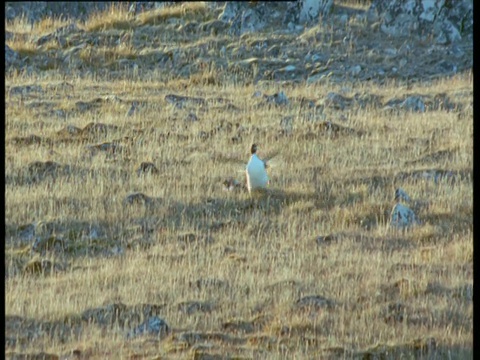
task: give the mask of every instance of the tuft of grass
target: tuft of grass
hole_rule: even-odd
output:
[[[6,41],[6,44],[13,50],[17,52],[20,56],[20,57],[33,56],[39,53],[39,49],[38,48],[32,41],[25,39],[21,39],[15,35],[14,35],[12,39]]]
[[[135,27],[135,23],[133,17],[128,11],[128,3],[115,3],[117,4],[112,4],[109,8],[102,12],[92,13],[83,25],[84,29],[89,32],[104,31],[110,29],[125,30],[129,30]]]
[[[165,23],[169,19],[175,18],[187,20],[205,21],[208,20],[209,11],[205,2],[187,2],[182,4],[169,7],[163,7],[163,8],[143,13],[138,16],[139,23],[143,25],[155,25]]]
[[[45,17],[36,22],[31,23],[25,15],[17,17],[10,21],[5,21],[5,30],[17,34],[27,34],[31,36],[39,36],[47,34],[52,32],[59,28],[70,24],[72,20],[68,20],[62,17]]]

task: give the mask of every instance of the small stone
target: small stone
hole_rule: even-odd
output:
[[[357,65],[350,68],[350,72],[352,76],[358,76],[360,73],[362,69],[360,65]]]
[[[195,122],[199,121],[199,120],[196,114],[192,113],[190,113],[186,116],[185,121],[190,122]]]
[[[127,112],[125,116],[128,117],[130,117],[137,113],[138,113],[138,102],[134,101],[128,112]]]
[[[124,205],[141,204],[147,205],[151,203],[152,202],[152,198],[142,193],[138,192],[130,194],[124,199]]]
[[[299,308],[300,309],[307,309],[312,308],[310,309],[330,308],[334,306],[334,302],[322,296],[316,295],[312,295],[310,296],[306,296],[300,299],[295,303],[295,307]]]
[[[229,178],[225,180],[224,180],[223,184],[224,186],[224,190],[227,191],[231,191],[242,188],[242,184],[237,180],[233,178]]]
[[[390,226],[401,229],[409,228],[419,224],[419,222],[414,212],[407,206],[400,203],[397,203],[392,210],[391,217]]]
[[[284,93],[283,91],[280,92],[270,96],[266,96],[266,98],[267,102],[276,104],[277,105],[288,105],[289,101],[287,97]]]
[[[162,319],[156,316],[150,317],[144,322],[129,332],[128,332],[126,337],[129,339],[144,335],[152,335],[159,336],[168,334],[170,331],[169,327],[166,322]]]
[[[159,172],[155,165],[153,163],[149,162],[142,162],[139,166],[136,171],[137,175],[139,175],[147,173],[154,174],[158,174]]]
[[[426,106],[425,108],[425,104],[421,98],[414,96],[410,96],[405,99],[400,105],[400,107],[410,111],[417,112],[425,112]]]

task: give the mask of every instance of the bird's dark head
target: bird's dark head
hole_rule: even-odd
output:
[[[251,154],[255,154],[257,150],[257,146],[256,144],[252,144],[251,149]]]

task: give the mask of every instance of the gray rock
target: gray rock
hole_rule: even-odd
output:
[[[242,188],[242,184],[237,180],[231,177],[226,179],[222,183],[224,187],[222,188],[226,191],[233,191],[238,190]]]
[[[11,40],[14,36],[15,35],[11,32],[7,31],[5,31],[5,41]]]
[[[300,2],[301,4],[299,18],[300,23],[317,23],[320,15],[324,16],[328,15],[331,11],[333,4],[334,0],[301,0]]]
[[[395,192],[395,200],[402,200],[408,202],[411,200],[408,194],[401,188],[397,188]]]
[[[18,232],[17,236],[20,241],[29,243],[30,242],[34,239],[36,224],[32,223],[32,224],[23,225],[18,228]]]
[[[136,101],[135,100],[132,104],[132,105],[126,114],[125,117],[131,117],[136,114],[138,113],[138,102]]]
[[[214,305],[212,303],[199,301],[186,301],[178,304],[177,307],[178,311],[182,312],[188,315],[189,315],[200,312],[205,313],[210,313],[214,309]]]
[[[233,2],[228,2],[226,3],[224,8],[220,15],[219,14],[218,20],[221,20],[222,22],[226,22],[228,23],[233,21],[238,15],[238,13],[241,7],[240,3],[231,1]]]
[[[42,87],[39,85],[22,85],[18,86],[15,86],[11,88],[9,92],[10,96],[15,95],[22,95],[24,96],[29,94],[33,92],[42,93],[44,92]]]
[[[144,335],[150,335],[159,336],[168,334],[170,332],[170,328],[164,320],[156,316],[152,316],[145,321],[141,324],[127,333],[126,337],[129,339]]]
[[[332,308],[335,304],[333,301],[322,296],[316,295],[312,295],[310,296],[306,296],[300,299],[295,303],[295,307],[299,309],[315,309],[328,308]]]
[[[153,202],[152,198],[144,194],[139,192],[134,192],[136,193],[129,194],[124,200],[123,204],[125,205],[140,204],[149,205]]]
[[[406,110],[414,112],[425,112],[425,104],[421,98],[416,96],[408,96],[400,105],[400,107]]]
[[[322,105],[326,108],[332,108],[340,110],[343,110],[351,106],[353,100],[349,98],[337,93],[333,92],[329,92],[322,101],[320,101],[321,105]]]
[[[287,97],[283,91],[276,93],[270,96],[264,95],[265,99],[266,99],[267,103],[273,103],[277,105],[288,105],[289,103],[289,101]]]
[[[437,21],[434,25],[434,31],[436,35],[435,41],[439,44],[443,44],[456,43],[463,39],[458,28],[453,25],[449,20],[444,20],[443,22]]]
[[[7,21],[11,21],[15,18],[17,13],[16,14],[15,8],[9,5],[5,5],[5,20]]]
[[[399,99],[397,98],[389,100],[385,105],[384,110],[398,109],[396,110],[402,109],[407,111],[416,112],[426,112],[426,106],[424,100],[419,96],[409,96],[404,99]]]
[[[65,42],[65,41],[64,37],[73,33],[81,33],[85,31],[81,29],[74,23],[59,28],[53,32],[47,35],[40,37],[36,42],[37,45],[40,46],[46,43],[55,37],[60,43]]]
[[[407,206],[400,203],[397,203],[392,210],[391,217],[390,226],[395,228],[402,229],[410,228],[414,226],[420,224],[414,212]]]
[[[246,9],[242,14],[241,18],[241,22],[240,35],[251,32],[256,32],[264,28],[267,23],[263,20],[265,17],[260,11],[252,9]]]
[[[420,224],[413,210],[404,204],[400,203],[401,201],[410,202],[411,200],[408,194],[401,188],[397,188],[395,192],[395,199],[396,203],[392,210],[391,217],[390,226],[399,229],[405,229]]]
[[[356,66],[352,66],[349,71],[352,76],[358,76],[360,73],[362,69],[363,68],[359,65],[354,65]]]
[[[149,162],[142,162],[139,166],[136,171],[137,175],[139,176],[143,174],[157,174],[160,172],[159,171],[153,163]]]
[[[372,3],[368,13],[378,15],[382,23],[380,28],[385,33],[392,36],[408,36],[418,34],[424,34],[424,36],[433,35],[436,42],[442,44],[453,43],[461,41],[463,34],[473,34],[473,0],[460,0],[453,2],[445,0],[374,0]]]
[[[333,4],[333,0],[321,0],[320,2],[315,0],[300,0],[302,1],[279,2],[256,2],[252,3],[246,2],[227,2],[217,20],[230,24],[229,34],[234,35],[240,35],[259,31],[270,25],[278,29],[283,26],[283,30],[291,31],[302,31],[303,27],[298,23],[317,23],[320,14],[325,14],[329,13]]]
[[[199,121],[199,119],[197,115],[195,113],[191,112],[185,117],[184,121],[185,120],[187,122],[195,122]]]
[[[229,27],[229,23],[221,20],[214,20],[216,19],[200,24],[199,29],[206,32],[211,33],[217,33],[225,30]]]
[[[18,53],[17,53],[13,50],[7,45],[5,43],[5,67],[7,68],[20,65],[19,57]]]
[[[292,133],[293,129],[293,123],[294,119],[293,116],[286,116],[282,118],[280,122],[280,126],[284,135],[289,135]]]

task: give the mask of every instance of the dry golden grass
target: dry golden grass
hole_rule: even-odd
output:
[[[209,13],[205,2],[184,2],[186,3],[161,8],[155,11],[152,11],[139,14],[138,19],[140,25],[156,25],[165,22],[166,20],[175,18],[179,19],[188,20],[195,19],[201,21],[207,20]]]
[[[384,85],[360,84],[297,85],[284,90],[290,99],[302,97],[320,99],[332,92],[375,94],[388,99],[409,94],[435,95],[443,92],[463,107],[458,111],[431,111],[424,113],[389,113],[377,108],[347,110],[348,126],[365,134],[340,134],[336,137],[322,135],[295,100],[289,107],[259,106],[251,98],[257,87],[218,80],[216,69],[206,66],[203,72],[189,79],[109,80],[85,76],[69,78],[70,88],[61,75],[42,76],[19,74],[6,76],[6,88],[36,84],[45,91],[19,98],[6,92],[5,220],[6,232],[5,314],[57,326],[56,336],[22,334],[27,340],[18,339],[15,352],[68,354],[76,349],[86,358],[162,358],[187,359],[240,357],[245,358],[399,358],[402,351],[415,358],[435,340],[436,351],[426,355],[459,359],[472,357],[473,302],[468,296],[473,281],[472,178],[459,179],[453,184],[445,182],[402,180],[395,175],[425,169],[440,169],[471,172],[473,147],[472,74],[406,86],[393,82]],[[162,305],[160,316],[172,327],[172,334],[161,340],[147,337],[125,341],[125,328],[90,325],[80,319],[85,310],[115,303]],[[269,170],[272,182],[267,194],[251,196],[245,192],[223,192],[222,181],[231,176],[243,181],[242,165],[228,159],[247,159],[251,142],[259,143],[261,155],[278,151],[277,164]],[[55,222],[69,245],[68,252],[48,251],[40,257],[63,265],[58,272],[48,275],[21,273],[24,265],[35,272],[39,255],[30,255],[30,245],[18,241],[19,226],[41,221],[36,235],[48,234],[48,223]],[[424,224],[408,232],[395,232],[387,226],[395,188],[401,186],[413,199],[427,203],[416,212]],[[208,102],[206,106],[188,105],[180,110],[164,100],[171,93],[184,96],[227,99],[235,108]],[[28,172],[33,162],[46,160],[70,167],[36,182],[30,182]],[[139,18],[143,24],[202,10],[205,5],[191,3],[185,6],[162,9],[154,18]],[[297,308],[296,301],[311,294],[331,299],[333,306]],[[102,15],[102,23],[110,29],[127,20],[126,12],[116,11]],[[151,206],[124,204],[125,197],[132,192],[140,192],[154,199]],[[291,137],[278,137],[280,119],[291,114],[295,119]],[[110,142],[123,148],[116,153],[90,151],[85,147]],[[153,162],[160,173],[138,176],[136,171],[141,162]],[[101,229],[101,238],[87,242],[80,239],[90,227]],[[90,122],[116,126],[97,133],[88,131]],[[233,130],[222,129],[207,138],[201,137],[222,123],[231,123]],[[133,100],[140,103],[139,113],[131,117],[124,117]],[[106,47],[102,61],[115,60],[118,49]],[[26,145],[11,140],[33,134],[41,138]],[[80,135],[59,134],[68,124],[79,128]],[[201,303],[196,312],[182,310],[188,300]],[[52,108],[67,111],[66,122],[49,113]],[[237,122],[246,129],[237,142],[232,142]],[[94,17],[84,25],[90,32],[100,28]],[[109,95],[117,95],[123,102],[93,100]],[[261,90],[269,95],[280,90],[274,85],[265,85]],[[85,254],[86,248],[100,250],[94,255]],[[199,122],[185,121],[194,112]],[[14,332],[7,321],[6,337]],[[321,243],[317,237],[333,235]],[[122,247],[123,255],[112,253]]]
[[[132,18],[132,14],[128,13],[129,8],[127,3],[118,3],[116,4],[112,4],[109,8],[102,12],[95,12],[87,19],[83,25],[84,29],[89,32],[102,31],[110,29],[128,30],[134,27],[134,19]]]
[[[14,32],[19,34],[38,35],[43,35],[51,32],[62,26],[68,25],[71,21],[61,18],[46,17],[36,22],[29,22],[27,18],[23,16],[20,16],[11,21],[5,21],[5,30],[7,31]]]

